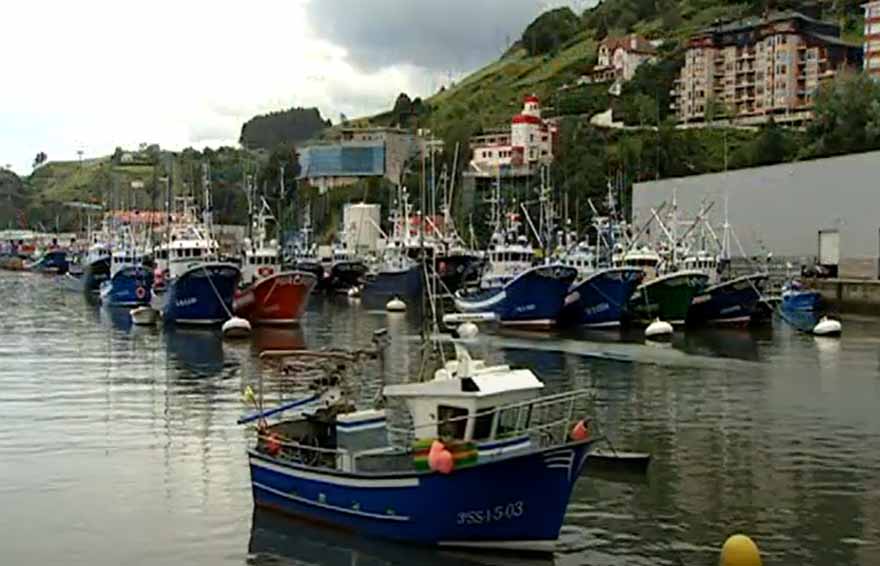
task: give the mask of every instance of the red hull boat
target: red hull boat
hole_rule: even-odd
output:
[[[302,316],[307,306],[311,292],[317,282],[314,274],[297,271],[289,271],[268,276],[258,280],[237,294],[233,306],[236,316],[248,319],[252,324],[290,324],[298,321]]]

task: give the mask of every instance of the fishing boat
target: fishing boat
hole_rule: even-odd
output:
[[[498,321],[504,325],[547,327],[555,325],[560,315],[570,288],[577,275],[577,269],[559,263],[535,266],[535,253],[526,236],[520,233],[519,214],[507,213],[502,221],[496,213],[496,225],[486,255],[486,264],[478,286],[460,290],[453,295],[456,309],[464,313],[493,313]]]
[[[100,297],[102,304],[113,307],[136,307],[149,305],[151,300],[151,290],[153,282],[153,273],[151,267],[146,265],[144,248],[139,245],[132,229],[128,226],[121,226],[111,254],[110,277],[100,285]]]
[[[782,299],[781,308],[788,311],[817,311],[821,309],[822,303],[822,298],[819,292],[805,288],[801,281],[793,279],[784,284],[782,291]]]
[[[367,265],[346,246],[344,232],[339,240],[335,241],[331,247],[331,255],[323,262],[324,278],[323,286],[327,292],[344,294],[352,288],[362,284],[368,271]]]
[[[658,267],[662,259],[657,252],[646,246],[627,252],[620,260],[623,266],[643,269],[645,281],[638,286],[627,303],[625,321],[632,324],[646,325],[658,319],[674,325],[682,325],[686,323],[689,309],[693,298],[703,291],[708,282],[708,275],[698,270],[684,270],[658,275]]]
[[[246,248],[243,259],[242,278],[246,286],[235,295],[233,310],[236,315],[256,324],[290,324],[299,320],[307,307],[310,295],[317,282],[316,278],[312,273],[301,271],[282,271],[280,251],[277,240],[267,240],[267,223],[274,220],[267,203],[263,199],[261,211],[255,216],[253,229],[254,239],[245,241]]]
[[[539,397],[543,384],[531,370],[487,365],[457,346],[457,358],[446,363],[429,381],[383,387],[385,404],[402,403],[407,409],[413,426],[399,429],[382,408],[356,409],[344,393],[346,380],[340,377],[339,366],[353,366],[358,356],[332,352],[302,352],[303,356],[325,356],[336,371],[331,383],[309,396],[271,408],[263,406],[262,385],[256,412],[238,420],[242,424],[255,423],[255,439],[248,451],[254,505],[359,534],[363,536],[426,546],[554,552],[572,490],[587,462],[593,443],[583,411],[590,393],[583,390]]]
[[[577,270],[578,278],[572,286],[565,298],[565,302],[559,318],[560,326],[581,326],[589,328],[611,328],[620,326],[628,300],[641,282],[644,275],[642,270],[634,267],[596,267],[600,260],[598,233],[596,247],[583,240],[560,255],[560,262]]]
[[[63,274],[67,272],[69,264],[66,250],[62,249],[57,246],[57,242],[53,241],[52,247],[36,258],[34,262],[25,265],[31,271],[47,274]]]
[[[366,275],[361,293],[365,301],[379,301],[386,302],[391,299],[397,297],[406,301],[420,298],[424,290],[424,278],[421,264],[408,256],[405,249],[396,242],[391,242],[388,247],[384,250],[381,261]]]
[[[85,258],[83,268],[83,287],[85,292],[95,294],[99,293],[102,284],[110,278],[111,272],[112,255],[111,246],[98,237],[94,237],[88,249]]]
[[[687,254],[681,262],[683,269],[701,271],[708,276],[708,286],[693,298],[687,315],[687,324],[693,326],[745,326],[750,324],[757,315],[764,288],[769,276],[763,273],[756,273],[725,280],[724,276],[730,261],[705,250],[700,250]]]
[[[161,257],[167,257],[168,277],[165,283],[167,290],[163,295],[161,309],[165,323],[188,325],[218,325],[231,318],[234,298],[240,276],[240,269],[236,264],[219,261],[219,245],[212,235],[210,176],[206,164],[203,168],[203,185],[205,189],[205,204],[201,221],[190,197],[177,198],[181,212],[179,222],[171,228],[168,240],[163,244]]]

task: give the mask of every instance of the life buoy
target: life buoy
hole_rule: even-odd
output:
[[[146,290],[143,286],[138,286],[135,291],[135,294],[138,299],[144,299],[146,295]]]
[[[258,270],[258,275],[261,277],[267,277],[272,275],[274,270],[270,267],[260,267]]]

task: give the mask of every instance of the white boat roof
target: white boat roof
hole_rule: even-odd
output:
[[[429,398],[434,397],[454,397],[477,398],[529,391],[538,391],[545,386],[531,370],[525,369],[512,370],[507,366],[495,366],[486,368],[472,370],[470,377],[459,377],[435,379],[426,382],[385,386],[383,395],[390,397],[410,398],[417,397]]]

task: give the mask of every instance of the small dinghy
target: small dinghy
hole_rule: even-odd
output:
[[[251,332],[251,325],[246,319],[238,317],[232,317],[223,324],[222,329],[224,337],[231,338],[244,338],[249,336]]]
[[[150,326],[155,325],[157,318],[157,312],[150,307],[144,306],[143,306],[130,310],[130,314],[133,324],[140,326]]]
[[[617,451],[612,449],[601,448],[597,448],[590,453],[589,458],[590,467],[600,467],[606,471],[619,471],[623,472],[645,474],[649,466],[651,459],[651,454],[647,453]]]

